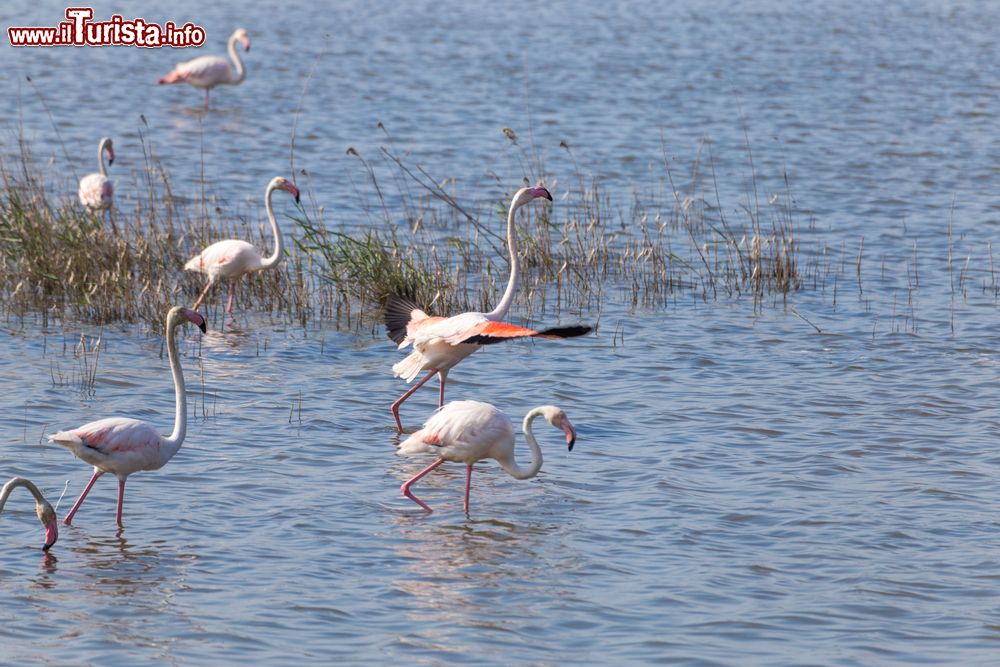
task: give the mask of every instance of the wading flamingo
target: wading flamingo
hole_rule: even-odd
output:
[[[252,244],[242,240],[230,239],[217,242],[207,247],[198,255],[189,260],[184,266],[185,270],[200,272],[208,276],[208,283],[192,307],[196,310],[217,279],[224,278],[230,281],[229,297],[226,311],[231,314],[236,288],[236,280],[247,273],[268,268],[279,263],[283,255],[283,239],[272,208],[272,193],[277,189],[285,190],[294,196],[296,203],[300,201],[300,191],[289,181],[282,177],[276,177],[269,182],[265,194],[265,208],[275,240],[275,247],[271,257],[264,258]]]
[[[395,376],[410,382],[423,370],[430,371],[421,381],[407,391],[390,407],[399,433],[404,432],[398,412],[401,404],[437,373],[440,379],[439,407],[444,405],[444,395],[447,376],[451,368],[484,345],[522,337],[568,338],[583,335],[591,331],[592,327],[586,326],[561,327],[537,331],[501,322],[511,307],[519,280],[519,263],[515,225],[515,214],[518,208],[537,198],[553,199],[545,187],[525,187],[515,193],[508,212],[507,239],[511,267],[507,286],[499,304],[490,313],[468,312],[447,318],[430,316],[409,300],[396,295],[390,298],[385,311],[385,322],[388,336],[402,349],[411,344],[415,351],[392,367]]]
[[[245,51],[249,52],[250,46],[249,37],[245,29],[239,28],[229,37],[227,50],[231,62],[220,56],[202,56],[177,64],[170,73],[158,80],[157,84],[169,84],[182,82],[205,90],[204,99],[204,109],[209,110],[209,89],[221,84],[236,85],[244,80],[246,71],[236,49],[236,42],[240,40]]]
[[[109,165],[113,164],[114,158],[112,139],[107,136],[100,139],[98,152],[99,164],[99,173],[92,173],[85,176],[79,181],[78,197],[81,204],[92,211],[104,211],[110,208],[113,202],[113,183],[109,180],[104,160],[104,153],[107,152]]]
[[[122,514],[126,478],[133,473],[145,470],[156,470],[164,466],[180,449],[186,434],[186,400],[184,379],[176,348],[175,331],[179,325],[190,322],[206,332],[205,320],[198,312],[181,307],[173,307],[167,315],[165,336],[175,391],[176,411],[173,431],[169,437],[161,436],[155,427],[144,421],[121,417],[101,419],[73,429],[50,435],[48,439],[71,450],[75,456],[95,467],[92,477],[63,522],[68,526],[96,481],[107,471],[119,478],[116,522],[123,529]]]
[[[474,463],[489,458],[497,460],[502,468],[517,480],[529,479],[537,475],[543,463],[542,453],[534,437],[531,427],[533,420],[541,415],[552,425],[564,431],[569,451],[573,450],[576,432],[563,410],[551,405],[534,408],[524,418],[522,428],[532,455],[532,464],[526,468],[521,468],[514,459],[514,428],[510,420],[498,409],[489,403],[468,400],[452,402],[441,408],[426,422],[423,428],[413,434],[399,446],[398,453],[408,455],[423,453],[433,453],[440,458],[401,486],[402,493],[427,511],[432,512],[431,508],[411,493],[410,486],[446,461],[464,462],[467,466],[464,508],[468,514],[471,477]]]
[[[26,487],[35,498],[37,517],[45,528],[45,536],[42,550],[47,551],[56,543],[58,536],[57,518],[54,509],[45,499],[40,491],[30,480],[20,477],[14,477],[7,482],[0,491],[0,512],[2,512],[9,496],[16,487]]]

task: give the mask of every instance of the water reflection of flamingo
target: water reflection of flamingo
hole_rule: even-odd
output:
[[[56,542],[58,538],[57,518],[54,509],[45,499],[41,492],[30,480],[20,477],[14,477],[7,482],[0,491],[0,512],[2,512],[9,496],[15,488],[22,487],[27,488],[34,497],[36,505],[36,514],[39,520],[45,528],[45,537],[42,549],[47,552]]]
[[[508,210],[507,233],[511,268],[507,286],[499,304],[489,313],[469,312],[447,318],[430,316],[414,303],[399,296],[391,297],[386,307],[385,322],[388,335],[401,349],[412,343],[414,350],[410,355],[393,366],[394,375],[411,383],[422,370],[430,371],[422,380],[403,394],[390,408],[399,432],[403,432],[399,411],[400,405],[437,373],[440,379],[439,407],[444,405],[445,382],[451,368],[484,345],[501,342],[515,338],[534,336],[552,338],[562,338],[583,335],[592,329],[588,326],[563,327],[537,331],[500,322],[511,308],[519,279],[519,262],[514,217],[517,209],[536,198],[553,199],[545,187],[525,187],[516,192]]]
[[[208,283],[191,308],[197,309],[209,290],[220,277],[230,280],[230,291],[226,312],[231,314],[236,286],[236,280],[247,273],[268,268],[281,262],[283,250],[283,239],[274,214],[272,204],[272,195],[275,189],[285,190],[293,195],[298,204],[300,197],[299,190],[289,181],[282,177],[275,177],[268,185],[265,192],[265,208],[275,240],[275,247],[271,256],[266,258],[251,244],[243,240],[229,239],[213,243],[186,263],[184,269],[208,275]]]
[[[78,196],[80,203],[92,211],[103,211],[109,209],[113,202],[113,183],[109,180],[107,170],[104,161],[104,153],[107,152],[109,165],[114,163],[114,155],[112,139],[107,136],[100,139],[98,152],[99,164],[99,172],[86,175],[79,182]]]
[[[204,99],[204,109],[209,110],[209,89],[221,84],[236,85],[244,80],[246,71],[235,47],[237,41],[241,42],[245,51],[249,51],[250,47],[249,37],[245,29],[239,28],[229,37],[227,49],[231,62],[220,56],[202,56],[177,64],[171,72],[158,80],[157,84],[169,84],[182,82],[205,90]]]
[[[474,463],[489,458],[497,460],[502,468],[516,479],[528,479],[537,475],[543,463],[542,454],[531,429],[533,420],[541,415],[552,425],[564,431],[569,450],[573,449],[577,433],[563,410],[554,406],[543,406],[532,409],[524,418],[522,428],[532,455],[532,464],[522,469],[514,458],[514,428],[510,420],[501,411],[491,404],[475,401],[455,401],[441,408],[420,429],[399,445],[398,453],[408,455],[423,453],[433,453],[440,458],[400,486],[402,493],[429,512],[431,508],[412,494],[409,487],[446,461],[461,462],[467,464],[464,510],[468,513],[472,471]]]
[[[96,481],[106,472],[111,472],[119,478],[119,490],[116,517],[118,527],[123,527],[122,512],[126,478],[132,473],[143,470],[156,470],[165,465],[180,448],[186,435],[186,398],[183,374],[176,349],[175,329],[188,321],[206,332],[205,320],[198,312],[176,306],[167,315],[165,336],[175,391],[176,409],[174,429],[170,436],[164,438],[150,423],[130,418],[108,418],[95,421],[76,428],[49,436],[50,441],[68,448],[80,459],[94,466],[94,472],[88,484],[64,520],[68,526]]]

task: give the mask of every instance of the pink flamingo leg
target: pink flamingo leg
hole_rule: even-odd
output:
[[[464,510],[467,515],[469,511],[469,501],[471,485],[471,479],[473,467],[473,464],[468,464],[467,469],[466,484],[464,502]]]
[[[124,528],[122,520],[122,514],[124,497],[125,487],[125,479],[119,479],[119,490],[117,506],[116,517],[117,524],[120,528]]]
[[[232,314],[232,310],[236,289],[236,285],[235,281],[230,283],[229,297],[226,310],[227,314]]]
[[[447,377],[448,371],[447,370],[440,372],[439,401],[439,408],[444,406],[445,400],[445,385]]]
[[[433,511],[429,506],[413,495],[410,491],[410,486],[446,461],[443,459],[439,459],[399,487],[403,494],[418,504],[429,513]]]
[[[196,301],[191,308],[191,310],[197,310],[202,301],[214,283],[210,279],[208,283]]]
[[[435,368],[423,379],[405,393],[395,402],[391,405],[391,411],[394,417],[397,427],[398,433],[403,433],[403,429],[399,415],[399,408],[403,402],[407,399],[418,389],[422,386],[439,371]]]
[[[76,513],[82,504],[84,500],[99,477],[104,474],[103,471],[95,469],[95,470],[90,480],[85,488],[70,511],[63,520],[64,525],[70,525]]]
[[[207,88],[205,89],[204,102],[204,109],[207,111],[209,108],[209,89]]]

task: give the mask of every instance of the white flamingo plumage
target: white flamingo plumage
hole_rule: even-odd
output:
[[[450,369],[484,345],[524,337],[565,338],[583,335],[591,331],[589,326],[560,327],[537,331],[501,322],[511,307],[519,280],[519,263],[515,225],[515,211],[535,198],[553,199],[545,187],[525,187],[514,194],[508,213],[507,238],[511,269],[507,286],[498,306],[488,313],[469,312],[446,318],[431,316],[410,301],[399,296],[391,297],[385,310],[385,322],[388,336],[402,349],[412,344],[414,349],[412,353],[392,367],[394,374],[410,383],[423,370],[430,372],[392,404],[391,409],[399,433],[404,432],[398,412],[400,405],[437,373],[440,379],[439,406],[443,406],[446,379]]]
[[[103,211],[109,209],[113,202],[113,183],[108,177],[103,154],[107,152],[109,166],[114,163],[114,155],[112,139],[104,136],[100,140],[98,150],[99,172],[86,175],[79,182],[78,196],[80,203],[92,211]]]
[[[239,27],[228,39],[227,49],[230,60],[220,56],[202,56],[177,64],[171,72],[158,80],[158,84],[169,84],[183,82],[195,87],[204,89],[204,109],[209,110],[209,90],[218,85],[237,85],[244,80],[246,72],[245,67],[236,49],[236,41],[241,42],[244,50],[248,52],[250,48],[249,36],[245,29]]]
[[[532,453],[532,463],[526,468],[520,468],[514,457],[514,428],[509,418],[492,404],[468,400],[452,402],[439,409],[420,429],[399,445],[398,453],[406,455],[429,453],[439,456],[437,460],[401,486],[401,492],[430,513],[431,508],[411,493],[410,486],[446,461],[465,463],[467,467],[464,509],[468,514],[472,469],[476,462],[490,458],[497,460],[501,467],[517,480],[529,479],[537,475],[543,463],[542,454],[531,429],[533,419],[542,415],[550,424],[564,431],[569,451],[573,450],[577,433],[562,409],[550,405],[534,408],[525,416],[522,426],[526,441]]]
[[[98,478],[108,471],[119,478],[119,487],[116,520],[119,527],[123,527],[122,517],[125,483],[128,476],[138,471],[159,469],[167,463],[181,447],[186,434],[186,398],[183,374],[176,349],[175,332],[178,326],[190,322],[206,332],[205,320],[198,312],[181,307],[173,307],[167,315],[165,337],[175,391],[175,424],[170,436],[163,437],[154,426],[141,420],[120,417],[101,419],[70,430],[59,432],[49,436],[49,441],[70,449],[75,456],[95,467],[92,477],[63,522],[70,525],[76,513]]]
[[[9,496],[14,489],[20,487],[27,488],[34,497],[36,505],[36,514],[45,529],[45,536],[42,549],[47,552],[56,542],[58,538],[58,529],[56,513],[52,507],[45,499],[41,492],[30,480],[20,477],[14,477],[7,482],[0,491],[0,512],[2,512]]]
[[[272,194],[277,188],[286,191],[294,196],[296,203],[300,202],[300,194],[296,186],[283,177],[276,177],[269,182],[265,194],[265,209],[275,241],[274,252],[267,259],[251,244],[243,240],[229,239],[213,243],[185,264],[184,269],[199,272],[208,276],[208,282],[191,309],[197,309],[212,286],[220,277],[230,281],[230,290],[226,313],[231,313],[234,299],[237,279],[247,273],[273,267],[281,261],[283,254],[283,239],[273,211],[272,202]]]

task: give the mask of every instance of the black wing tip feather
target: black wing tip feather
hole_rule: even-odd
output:
[[[387,336],[399,345],[406,337],[406,328],[411,318],[412,311],[421,308],[411,298],[397,294],[389,295],[384,312],[384,319]]]
[[[587,325],[573,325],[575,326],[556,327],[544,330],[539,332],[538,336],[545,336],[563,338],[579,337],[590,333],[594,327]]]

